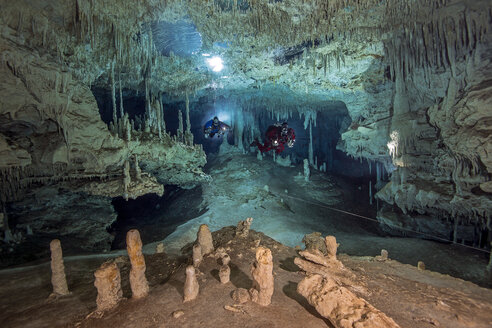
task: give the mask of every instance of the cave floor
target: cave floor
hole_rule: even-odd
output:
[[[251,154],[246,155],[227,148],[223,155],[210,157],[206,168],[214,180],[209,184],[202,185],[203,199],[199,209],[203,214],[188,220],[163,240],[169,253],[180,254],[184,245],[195,240],[199,224],[207,224],[214,231],[249,217],[253,217],[252,229],[262,232],[288,247],[303,246],[302,241],[304,235],[319,231],[323,235],[335,235],[340,244],[339,252],[357,256],[374,256],[380,254],[381,249],[386,249],[392,258],[406,264],[417,265],[418,261],[423,261],[428,269],[434,271],[471,281],[485,287],[492,288],[492,279],[485,269],[489,254],[455,245],[414,238],[390,237],[380,231],[378,223],[327,209],[326,206],[343,210],[372,218],[376,217],[376,206],[369,206],[369,199],[366,187],[354,184],[354,180],[313,171],[308,183],[301,174],[303,167],[282,167],[273,162],[271,157],[266,157],[261,161]],[[143,248],[150,254],[154,251],[156,243],[150,243]]]
[[[260,232],[252,230],[247,238],[234,237],[234,227],[226,227],[213,233],[214,247],[223,246],[231,258],[231,282],[221,285],[218,276],[219,262],[212,256],[205,257],[201,265],[199,278],[200,292],[196,300],[183,304],[184,270],[189,259],[191,244],[184,248],[185,256],[175,257],[164,254],[145,255],[147,267],[146,275],[150,286],[150,293],[148,297],[138,300],[132,300],[128,280],[130,265],[127,256],[116,257],[121,273],[124,300],[114,309],[99,315],[95,313],[96,290],[93,285],[93,272],[110,255],[70,258],[65,260],[68,283],[72,295],[55,299],[48,298],[51,290],[49,264],[0,271],[0,327],[206,327],[332,327],[330,323],[319,315],[296,290],[298,283],[303,277],[293,261],[297,254],[295,249],[281,244]],[[492,320],[492,290],[479,287],[475,284],[429,271],[420,271],[414,266],[403,264],[393,260],[378,262],[372,257],[353,257],[341,254],[338,259],[357,276],[347,287],[395,320],[403,328],[457,327],[489,327]],[[258,239],[261,245],[273,250],[275,289],[271,305],[264,307],[250,302],[236,306],[231,297],[231,292],[237,288],[250,288],[252,283],[250,269]],[[175,319],[172,314],[176,311],[182,311],[184,315]],[[226,310],[227,305],[233,307],[234,311]]]
[[[144,300],[132,300],[128,280],[130,266],[124,250],[95,255],[65,257],[65,263],[68,282],[72,295],[57,299],[48,298],[51,292],[49,263],[0,270],[0,327],[237,327],[330,327],[329,323],[318,315],[296,291],[296,287],[302,276],[293,262],[296,253],[295,246],[300,245],[304,235],[315,231],[336,236],[339,243],[339,259],[357,275],[352,287],[353,291],[390,316],[402,327],[490,327],[492,322],[492,290],[480,287],[470,281],[489,287],[491,277],[486,274],[487,257],[483,254],[471,252],[458,246],[411,238],[382,237],[374,223],[331,211],[324,206],[334,207],[371,217],[375,210],[367,205],[367,196],[348,180],[313,171],[311,182],[305,182],[300,174],[302,167],[280,167],[269,158],[258,161],[255,156],[238,153],[230,153],[210,160],[208,171],[214,179],[210,184],[202,186],[202,202],[199,206],[198,216],[183,219],[183,223],[164,239],[166,254],[154,254],[156,242],[144,245],[147,267],[146,275],[151,287],[150,295]],[[199,224],[207,223],[213,232],[215,246],[225,246],[232,260],[231,284],[222,285],[218,280],[218,265],[212,257],[206,259],[200,268],[200,294],[197,300],[183,304],[184,269],[190,257],[190,245],[195,239]],[[234,304],[230,296],[234,288],[251,286],[250,265],[253,261],[255,245],[259,239],[261,245],[271,248],[274,257],[275,291],[272,304],[265,308],[249,303],[236,307],[237,312],[227,311],[224,306]],[[91,314],[95,309],[96,294],[93,273],[101,263],[110,258],[115,258],[121,271],[123,292],[126,299],[115,309],[99,317]],[[252,231],[247,239],[233,239],[234,225],[248,217],[253,217]],[[378,262],[373,259],[383,248],[389,251],[390,261]],[[416,268],[417,261],[424,261],[428,270],[420,271]],[[185,312],[181,318],[174,318],[171,313],[179,310]]]

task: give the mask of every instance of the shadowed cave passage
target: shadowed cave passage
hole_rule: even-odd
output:
[[[202,190],[201,185],[192,189],[182,189],[176,186],[170,185],[165,185],[165,194],[161,197],[155,194],[148,194],[137,198],[126,201],[121,197],[113,199],[112,203],[116,212],[118,213],[117,220],[107,229],[114,237],[111,249],[126,249],[126,232],[132,229],[138,229],[144,244],[162,240],[174,231],[176,227],[184,223],[189,220],[201,215],[206,209],[200,210],[200,205],[202,201]]]

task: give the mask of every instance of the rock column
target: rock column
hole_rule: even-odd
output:
[[[197,242],[200,246],[201,247],[202,255],[206,255],[214,251],[213,245],[213,241],[211,233],[207,225],[206,224],[202,224],[199,228],[199,230],[197,234]]]
[[[145,276],[145,272],[146,268],[145,261],[144,257],[142,253],[142,244],[139,232],[135,229],[129,230],[126,237],[127,249],[131,264],[130,278],[130,282],[132,293],[133,298],[140,298],[144,297],[148,295],[149,288],[147,280]]]
[[[229,266],[230,260],[230,259],[229,255],[225,254],[222,258],[222,265],[219,271],[219,277],[222,284],[225,284],[229,282],[230,280],[230,276],[231,270]]]
[[[52,296],[58,296],[67,295],[70,293],[68,289],[64,268],[63,258],[62,254],[62,250],[60,240],[55,239],[50,242],[51,258],[51,265],[52,275],[51,280],[53,288]]]
[[[248,218],[244,221],[240,221],[237,226],[236,229],[235,236],[238,237],[246,237],[248,236],[250,227],[253,220],[253,218]]]
[[[199,292],[199,287],[198,282],[196,276],[195,268],[191,265],[186,268],[186,279],[184,287],[184,302],[192,301],[192,300],[196,299],[197,296]]]
[[[261,305],[266,306],[270,304],[274,289],[273,266],[273,260],[271,252],[268,248],[258,247],[256,251],[256,260],[252,267],[253,287],[250,289],[251,299],[255,302]]]
[[[97,301],[97,311],[103,311],[108,310],[115,307],[122,298],[121,282],[121,278],[119,268],[115,262],[104,262],[100,267],[94,274],[95,278],[94,286],[97,288],[98,293],[96,303]]]
[[[200,245],[201,244],[195,243],[193,247],[193,266],[196,268],[198,268],[203,260],[202,249]]]

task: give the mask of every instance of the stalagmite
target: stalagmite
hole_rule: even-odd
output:
[[[201,247],[202,255],[206,255],[209,254],[214,251],[212,235],[207,225],[206,224],[202,224],[199,228],[197,235],[197,242],[200,246]]]
[[[51,279],[53,290],[52,296],[60,296],[67,295],[70,293],[68,289],[65,273],[63,259],[62,250],[60,240],[55,239],[50,242],[51,260],[51,268],[52,274]]]
[[[163,243],[161,242],[156,245],[155,253],[157,254],[161,254],[165,252],[165,248]]]
[[[251,299],[255,302],[261,305],[266,306],[270,304],[274,289],[273,266],[273,258],[270,249],[262,247],[258,247],[256,251],[256,260],[253,264],[251,270],[253,281],[253,285],[250,291]]]
[[[186,279],[184,287],[184,302],[192,301],[192,300],[196,299],[197,296],[199,292],[199,285],[196,276],[195,267],[191,265],[186,268]]]
[[[418,261],[417,267],[419,271],[420,269],[421,271],[425,270],[425,263],[422,261]]]
[[[325,243],[327,251],[327,257],[330,259],[336,259],[336,255],[338,246],[339,246],[337,242],[336,243],[336,238],[333,236],[329,236],[325,237]]]
[[[189,99],[188,92],[186,92],[185,106],[186,108],[186,126],[185,139],[185,143],[189,145],[193,145],[193,135],[191,131],[190,111],[189,104]]]
[[[112,104],[113,114],[113,123],[116,128],[117,126],[117,114],[116,97],[115,78],[114,73],[114,69],[115,63],[113,60],[111,63],[111,74],[110,78],[111,88]]]
[[[198,268],[203,260],[202,249],[200,245],[201,244],[195,243],[193,246],[193,264],[195,268]]]
[[[122,84],[121,77],[120,75],[119,82],[119,97],[120,102],[119,106],[120,112],[120,117],[123,117],[124,115],[123,97],[122,90]]]
[[[222,265],[219,271],[219,277],[222,284],[225,284],[229,282],[230,280],[230,276],[231,270],[229,266],[230,260],[230,258],[228,254],[224,254],[221,259],[222,261]]]
[[[235,235],[237,237],[246,237],[248,236],[250,227],[253,220],[253,218],[247,218],[247,219],[243,221],[239,221],[236,228]]]
[[[305,181],[309,181],[310,175],[310,171],[308,159],[304,159],[303,162],[304,171],[303,169],[304,175],[304,177]]]
[[[114,308],[122,298],[121,281],[120,271],[117,265],[114,261],[109,261],[102,264],[94,274],[95,278],[94,285],[97,289],[98,294],[96,302],[97,304],[97,311],[105,311]]]
[[[142,253],[142,240],[141,242],[139,231],[135,229],[129,230],[126,237],[127,249],[131,264],[130,277],[130,282],[132,293],[132,298],[140,298],[144,297],[148,295],[149,289],[148,283],[145,274],[146,266],[144,257]]]

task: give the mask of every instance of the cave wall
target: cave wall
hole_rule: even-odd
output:
[[[388,146],[395,168],[390,181],[376,196],[395,207],[384,206],[377,216],[388,228],[404,228],[424,232],[428,235],[487,248],[490,240],[492,199],[491,181],[491,112],[492,38],[485,31],[490,29],[490,12],[479,11],[479,7],[467,7],[462,4],[451,11],[451,7],[442,9],[441,15],[433,22],[425,24],[422,30],[407,31],[402,35],[396,34],[388,44],[389,57],[393,60],[395,88]],[[422,43],[416,46],[407,41],[411,33],[425,41],[425,47],[434,48],[424,52]],[[423,53],[429,54],[426,58],[418,57]]]

